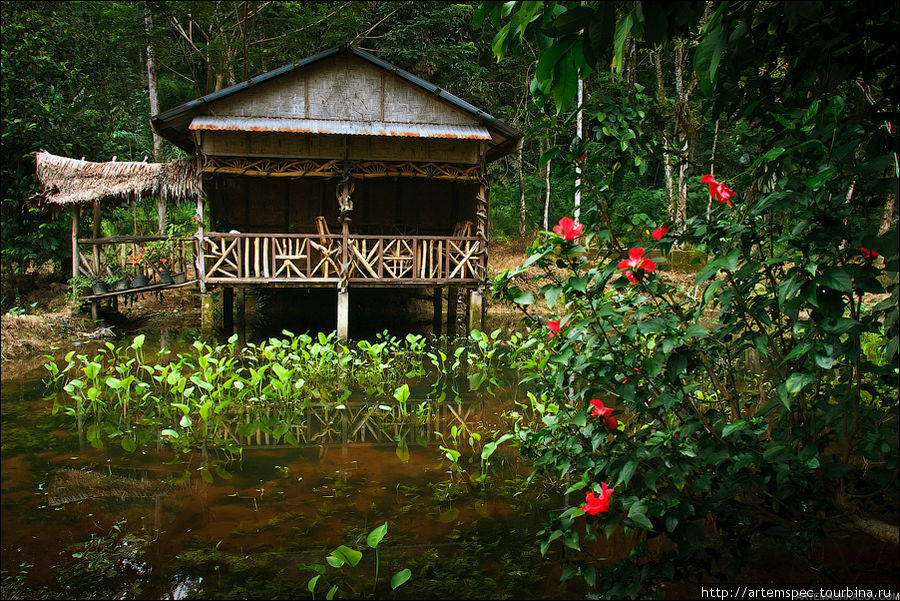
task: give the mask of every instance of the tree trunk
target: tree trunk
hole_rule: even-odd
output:
[[[523,169],[523,144],[520,143],[519,146],[517,172],[518,185],[520,194],[519,211],[519,236],[523,237],[525,233],[526,223],[526,200]]]
[[[545,166],[545,196],[543,220],[543,228],[545,231],[549,230],[549,208],[551,192],[551,183],[550,179],[551,171],[551,160],[548,159]],[[546,149],[542,143],[542,150],[546,151],[549,147],[549,140],[546,147]]]
[[[894,220],[894,215],[897,211],[898,193],[895,191],[888,199],[885,205],[879,229],[879,236],[889,231]],[[894,168],[895,178],[900,179],[900,158],[896,152],[893,154],[894,162]],[[891,133],[891,128],[889,123],[886,124],[889,133]]]
[[[583,79],[579,78],[578,82],[577,103],[578,101],[577,116],[577,129],[576,134],[579,140],[583,140],[583,108],[584,84]],[[580,161],[576,165],[576,176],[574,198],[574,218],[576,222],[580,222],[581,192],[581,175],[582,173]]]
[[[710,175],[714,176],[715,154],[716,150],[719,126],[719,120],[716,120],[714,138],[712,147],[710,167]],[[712,196],[710,195],[708,202],[706,213],[708,219],[711,213],[712,203]]]
[[[148,78],[148,87],[150,111],[151,115],[155,115],[159,113],[157,85],[157,75],[151,39],[153,25],[151,9],[148,3],[146,7],[145,24],[148,37],[146,52],[146,62]],[[158,217],[158,235],[164,235],[166,228],[166,203],[164,197],[160,196],[157,201]],[[156,163],[162,161],[162,139],[152,130],[153,146],[153,158]]]
[[[675,217],[674,185],[671,158],[669,150],[669,139],[667,134],[663,132],[663,157],[664,175],[666,191],[666,204],[668,217],[670,222],[675,222]],[[661,65],[661,57],[662,47],[658,45],[653,55],[656,70],[657,86],[657,95],[658,101],[661,107],[666,106],[666,97]]]

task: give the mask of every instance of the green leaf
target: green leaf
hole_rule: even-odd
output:
[[[378,527],[372,530],[367,537],[366,541],[369,547],[373,548],[377,548],[379,544],[386,534],[387,532],[387,522]]]
[[[552,309],[562,291],[562,287],[548,287],[544,292],[545,299],[548,309]]]
[[[557,108],[557,113],[560,114],[569,108],[576,96],[578,80],[578,76],[571,57],[567,56],[557,63],[555,74],[555,79],[552,89],[552,96]]]
[[[700,324],[693,324],[687,328],[684,338],[686,339],[693,338],[701,338],[707,336],[709,333],[708,329],[704,326]]]
[[[841,292],[852,292],[852,283],[850,275],[842,268],[838,267],[829,267],[823,271],[823,273],[817,277],[815,281],[819,284],[828,288]]]
[[[617,484],[620,483],[627,485],[632,477],[638,464],[636,461],[628,461],[625,465],[620,472],[618,477]]]
[[[340,559],[354,567],[357,566],[362,557],[362,553],[356,550],[343,545],[332,551],[332,556],[336,557]]]
[[[530,305],[534,303],[534,297],[531,291],[525,291],[513,298],[513,302],[517,304],[524,305]]]
[[[815,379],[812,375],[805,373],[793,373],[785,382],[785,386],[787,393],[793,396],[801,392],[804,387]]]
[[[321,577],[322,576],[317,574],[317,575],[311,578],[308,582],[308,587],[307,585],[308,590],[312,593],[315,589],[318,581]]]
[[[620,20],[617,25],[614,35],[614,52],[613,65],[616,69],[617,73],[622,74],[623,62],[622,60],[625,43],[633,25],[633,17],[631,12],[626,17]]]
[[[810,177],[806,180],[805,184],[809,189],[815,190],[821,187],[836,171],[834,167],[828,167],[817,174]]]
[[[750,425],[745,421],[740,419],[740,421],[727,425],[723,428],[722,433],[722,438],[726,438],[734,432],[746,429]]]
[[[409,580],[411,576],[411,572],[409,568],[405,568],[392,576],[391,581],[391,587],[393,591]]]

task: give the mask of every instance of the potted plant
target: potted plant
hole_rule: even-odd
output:
[[[113,290],[118,291],[127,290],[130,286],[130,278],[125,267],[117,262],[114,262],[109,265],[107,270],[108,272],[107,282]]]
[[[169,239],[150,242],[146,247],[146,258],[148,262],[160,276],[160,282],[164,284],[170,284],[174,283],[173,276],[171,269],[174,253],[173,241]]]
[[[144,261],[144,253],[139,247],[128,259],[130,264],[133,265],[136,272],[131,282],[132,288],[138,288],[146,286],[149,282],[149,278],[139,271],[141,263]]]

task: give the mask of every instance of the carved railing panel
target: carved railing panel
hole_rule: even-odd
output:
[[[276,282],[313,282],[338,281],[343,274],[343,238],[335,234],[240,234],[209,233],[204,236],[203,249],[207,282],[232,284]],[[346,274],[348,281],[365,282],[379,281],[426,284],[430,282],[453,283],[476,283],[483,272],[484,255],[481,251],[482,240],[474,236],[377,236],[349,235],[348,240]]]

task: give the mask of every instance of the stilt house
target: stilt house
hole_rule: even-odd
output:
[[[486,279],[489,190],[485,165],[517,149],[522,134],[452,94],[355,47],[334,48],[152,116],[154,130],[196,158],[209,208],[209,231],[199,230],[198,274],[202,293],[217,285],[225,288],[226,305],[236,287],[334,287],[337,291],[338,334],[348,336],[348,291],[360,287],[421,287],[464,291],[479,322]]]

